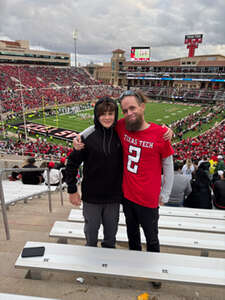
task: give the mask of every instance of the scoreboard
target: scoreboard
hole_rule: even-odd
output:
[[[185,35],[185,44],[195,43],[199,44],[197,43],[202,43],[203,35],[204,34],[193,34],[191,35]]]
[[[184,44],[188,45],[187,46],[187,49],[189,49],[188,57],[194,57],[196,47],[197,49],[198,47],[198,45],[202,43],[203,38],[203,34],[192,34],[190,35],[185,35],[185,39]]]
[[[136,61],[150,61],[150,47],[131,47],[131,52],[130,56],[131,60]]]

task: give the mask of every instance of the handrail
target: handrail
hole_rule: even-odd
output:
[[[67,168],[64,167],[60,168],[59,172],[60,170],[59,174],[60,186],[60,192],[61,204],[63,207],[63,199],[62,184],[62,172],[61,171],[66,169]]]
[[[8,240],[10,239],[10,235],[8,221],[7,215],[6,206],[3,188],[2,181],[2,177],[4,172],[5,173],[10,171],[27,172],[32,172],[43,171],[47,170],[48,184],[48,194],[49,208],[49,212],[52,212],[51,190],[50,188],[49,171],[51,171],[47,168],[7,168],[5,169],[0,169],[0,196],[2,211],[4,226],[5,227],[6,239]],[[62,190],[62,187],[60,183],[60,187]]]

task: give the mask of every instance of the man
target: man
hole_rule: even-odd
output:
[[[145,104],[147,100],[143,94],[139,91],[128,90],[120,96],[120,102],[124,118],[118,121],[116,129],[121,141],[123,150],[123,191],[124,195],[123,206],[124,212],[126,219],[129,248],[132,250],[141,250],[140,232],[139,225],[142,227],[146,238],[147,247],[147,251],[159,252],[158,227],[158,220],[159,216],[158,209],[159,203],[162,204],[168,201],[173,182],[173,159],[172,155],[174,152],[169,142],[163,139],[163,134],[167,130],[156,124],[152,123],[147,123],[144,118]],[[164,183],[161,193],[161,171],[163,167]]]
[[[170,195],[168,203],[165,203],[166,206],[182,207],[183,205],[184,198],[185,198],[190,194],[192,190],[190,180],[185,176],[181,174],[181,164],[177,162],[174,162],[174,178],[172,190]]]
[[[173,182],[173,150],[169,142],[163,139],[163,135],[167,129],[153,123],[147,123],[144,118],[145,104],[147,100],[143,94],[139,91],[126,90],[120,97],[120,102],[124,118],[118,121],[116,127],[123,149],[123,192],[124,196],[123,203],[123,208],[126,220],[129,248],[132,250],[141,250],[140,227],[142,227],[145,235],[147,247],[147,251],[158,252],[160,251],[158,236],[159,202],[162,204],[168,201]],[[161,171],[163,167],[164,183],[160,194],[161,184]],[[162,285],[158,282],[153,282],[153,287],[158,288]],[[79,143],[74,142],[75,149]]]
[[[140,226],[142,227],[146,239],[147,251],[156,252],[160,251],[158,235],[159,203],[162,204],[168,201],[173,182],[173,159],[172,155],[174,152],[169,142],[164,142],[163,135],[166,130],[154,123],[147,123],[144,118],[145,104],[147,100],[143,94],[139,91],[127,90],[120,97],[120,103],[124,118],[118,121],[116,129],[121,141],[123,150],[123,191],[124,195],[123,204],[123,208],[126,220],[129,248],[132,250],[141,250]],[[163,167],[164,184],[160,194],[161,182],[161,171]],[[155,288],[161,288],[161,282],[151,282]]]

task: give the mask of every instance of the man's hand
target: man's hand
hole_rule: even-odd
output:
[[[69,200],[71,203],[72,204],[75,206],[80,206],[81,202],[80,195],[77,191],[76,193],[70,194],[69,195]]]
[[[164,204],[162,197],[160,195],[159,200],[159,206],[163,206]]]
[[[84,148],[85,144],[84,143],[83,144],[81,140],[81,136],[82,135],[78,134],[77,135],[73,140],[73,147],[76,148],[74,149],[78,151]]]
[[[171,143],[172,138],[174,135],[174,133],[172,129],[163,124],[162,126],[163,128],[167,128],[167,131],[164,133],[163,138],[165,141],[170,141]]]

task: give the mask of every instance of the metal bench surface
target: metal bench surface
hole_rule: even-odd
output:
[[[150,280],[171,281],[183,283],[191,283],[207,285],[225,286],[225,259],[220,258],[189,256],[185,255],[161,253],[115,249],[100,248],[63,244],[32,242],[27,242],[25,247],[45,246],[45,253],[43,257],[37,257],[23,258],[19,256],[15,264],[16,268],[36,270],[77,272],[85,274],[89,273],[95,275],[114,276],[128,278]]]
[[[160,216],[159,221],[159,228],[170,229],[184,230],[197,231],[202,231],[220,233],[225,233],[225,220],[205,219],[201,219],[186,217],[176,217],[164,216]],[[83,222],[84,222],[84,217],[83,219],[82,211],[78,209],[71,209],[70,213],[68,217],[68,221]],[[120,217],[119,222],[120,225],[125,225],[125,217],[123,213],[120,213]]]
[[[187,231],[175,230],[159,229],[159,238],[161,247],[162,246],[183,248],[200,249],[216,251],[225,251],[225,235],[221,234]],[[72,238],[85,239],[84,230],[84,224],[76,222],[70,222],[56,221],[53,226],[50,232],[49,236],[59,238]],[[126,230],[126,226],[118,226],[117,237],[116,235],[117,242],[122,242],[126,243],[128,242]],[[99,232],[99,240],[103,240],[103,229],[101,225]],[[142,244],[146,242],[143,233],[141,229],[141,238]]]
[[[194,208],[178,207],[161,206],[159,210],[159,213],[162,217],[162,215],[171,216],[179,216],[197,218],[216,219],[218,219],[225,220],[225,211],[220,210],[216,209],[198,209]]]

